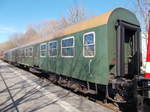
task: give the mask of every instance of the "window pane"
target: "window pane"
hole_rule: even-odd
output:
[[[34,56],[38,56],[38,52],[37,48],[33,49],[36,50],[34,52]]]
[[[62,40],[62,56],[74,56],[74,50],[73,43],[74,45],[73,41],[74,43],[74,38],[67,38],[69,39]]]
[[[87,45],[89,46],[85,46],[84,49],[84,55],[87,56],[94,56],[94,51],[95,53],[94,49],[94,45]]]
[[[49,48],[57,48],[57,42],[51,42],[53,43],[49,43]]]
[[[33,50],[32,48],[29,48],[29,56],[32,56]]]
[[[40,46],[40,55],[42,56],[46,56],[47,50],[47,46],[48,45],[44,44]]]
[[[53,42],[49,43],[49,56],[56,56],[57,54],[57,42]]]
[[[94,37],[93,33],[89,34],[88,34],[84,36],[84,44],[93,44],[94,42]]]
[[[67,48],[67,52],[68,56],[73,56],[73,52],[74,48]]]
[[[62,40],[62,47],[73,46],[73,38],[68,39]]]
[[[26,56],[26,49],[24,49],[24,56]]]
[[[62,55],[65,56],[74,56],[74,48],[62,48]]]
[[[46,45],[41,45],[41,50],[46,50]]]
[[[28,49],[26,47],[26,56],[28,56]]]
[[[41,56],[46,56],[46,51],[41,51]]]
[[[24,56],[24,50],[22,50],[22,56]]]
[[[50,56],[56,56],[57,54],[57,49],[51,49],[49,53],[50,53]]]

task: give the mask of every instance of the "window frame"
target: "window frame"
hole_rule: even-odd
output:
[[[24,47],[24,57],[26,57],[26,51]]]
[[[28,57],[28,48],[25,48],[25,57]]]
[[[95,40],[96,40],[95,36],[96,38],[95,33],[93,30],[92,32],[88,32],[83,34],[83,56],[87,58],[91,58],[95,57],[96,53],[96,43]],[[92,56],[85,56],[85,46],[89,46],[90,45],[94,45],[94,55]],[[94,37],[93,44],[86,44],[88,45],[84,44],[85,40],[85,35],[89,35],[87,34],[93,34],[93,39]]]
[[[61,57],[68,58],[73,58],[75,55],[75,40],[74,36],[69,36],[71,37],[68,37],[61,39]],[[64,48],[73,48],[74,49],[73,52],[73,56],[63,56],[62,53],[62,49]],[[62,47],[62,41],[64,40],[71,39],[69,38],[73,38],[73,46],[69,47],[71,46],[67,47]]]
[[[23,52],[22,48],[20,48],[20,57],[23,57],[23,54],[24,50]]]
[[[55,40],[53,41],[48,42],[48,56],[51,57],[57,57],[58,55],[58,41]],[[55,56],[51,56],[50,53],[50,43],[53,43],[56,42],[56,48],[52,48],[52,49],[56,49],[56,55]]]
[[[25,51],[23,47],[22,50],[22,57],[25,57]]]
[[[40,57],[46,57],[47,55],[47,43],[41,43],[40,46]],[[43,45],[46,45],[46,49],[45,50],[41,50],[41,46]],[[41,55],[41,51],[46,51],[46,55],[44,56]]]
[[[17,53],[18,57],[21,57],[21,50],[19,49],[18,48]]]
[[[29,47],[28,50],[28,57],[33,57],[33,47]],[[30,55],[30,49],[32,49],[32,55]]]

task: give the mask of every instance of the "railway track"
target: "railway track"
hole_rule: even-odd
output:
[[[99,111],[98,110],[102,110],[99,112],[107,112],[106,110],[110,111],[108,112],[113,112],[111,108],[109,107],[106,108],[105,106],[99,103],[95,104],[90,101],[87,102],[87,99],[92,99],[89,96],[85,95],[83,95],[79,93],[73,94],[75,93],[68,89],[68,90],[62,88],[66,88],[64,87],[60,87],[60,85],[55,86],[51,86],[51,84],[53,85],[48,78],[40,76],[42,75],[41,73],[41,75],[37,73],[34,74],[27,71],[23,69],[19,69],[16,67],[15,67],[12,65],[6,64],[8,65],[3,65],[3,66],[0,71],[2,74],[3,79],[7,86],[7,87],[4,88],[7,88],[10,94],[8,94],[8,96],[12,96],[11,101],[13,98],[12,105],[13,107],[14,105],[14,109],[18,112],[20,111],[20,105],[16,104],[15,106],[16,98],[13,97],[14,93],[12,90],[12,88],[8,88],[10,87],[10,84],[8,82],[8,77],[12,77],[14,76],[19,78],[22,79],[23,82],[27,82],[27,83],[32,85],[32,88],[35,88],[40,91],[44,91],[42,92],[47,98],[47,94],[49,95],[50,93],[50,96],[48,96],[49,100],[49,102],[56,103],[62,105],[64,109],[65,107],[66,109],[71,108],[75,108],[71,110],[73,111],[71,112],[78,112],[78,108],[76,108],[80,105],[77,105],[77,107],[71,106],[73,104],[73,105],[77,103],[75,99],[77,98],[80,101],[82,98],[84,101],[84,108],[89,108],[89,112],[90,110],[94,110],[90,112],[97,112]],[[61,94],[60,93],[54,94],[53,94],[52,90],[53,91],[52,87],[56,88],[57,87],[58,90],[63,90]],[[73,99],[70,103],[72,104],[69,104],[68,99],[70,96],[74,95],[72,94],[76,95],[71,98],[72,99]],[[45,89],[45,85],[47,84],[50,84],[48,88],[48,85]],[[90,107],[95,107],[95,109],[90,109]],[[66,104],[70,105],[70,106],[66,106]],[[15,108],[19,108],[18,111]],[[83,110],[79,110],[79,112],[83,112],[81,111]],[[95,101],[93,99],[93,102],[97,102]],[[33,74],[33,75],[30,76],[30,74]],[[11,83],[12,85],[12,81],[10,81]],[[67,95],[66,97],[63,95]],[[5,108],[4,104],[3,107]],[[3,82],[4,81],[0,82],[3,83]],[[69,95],[67,94],[68,92],[69,94]],[[13,74],[15,75],[10,75]],[[25,76],[23,75],[26,74]],[[34,80],[36,79],[37,81]],[[102,106],[97,106],[100,105]],[[97,110],[97,111],[93,111],[96,110]],[[101,111],[104,110],[106,111]],[[1,79],[1,75],[0,77]],[[6,78],[6,82],[5,80]],[[14,88],[16,88],[15,86]],[[24,91],[23,89],[22,91]],[[65,102],[64,100],[65,98]],[[0,102],[1,104],[1,100]],[[22,108],[24,108],[23,106]],[[0,109],[1,111],[1,107]],[[40,78],[37,78],[38,77]],[[62,89],[59,89],[60,88]],[[64,92],[65,91],[67,92]],[[51,93],[52,92],[52,95]],[[61,95],[58,95],[59,94]],[[75,100],[75,103],[74,101]],[[86,102],[88,103],[85,103]],[[84,112],[85,110],[83,111]]]
[[[44,74],[40,72],[33,69],[29,70],[31,69],[27,69],[21,68],[22,69],[32,73],[33,74],[43,80],[45,80],[54,84],[58,86],[63,87],[63,88],[68,90],[71,91],[76,94],[84,97],[91,101],[92,101],[102,106],[111,110],[115,112],[124,112],[120,110],[118,105],[116,103],[112,103],[108,102],[110,103],[105,103],[105,101],[99,100],[94,96],[92,95],[93,96],[89,95],[86,95],[80,92],[76,92],[75,90],[71,90],[71,89],[65,86],[63,86],[57,83],[53,83],[47,76],[47,74],[42,75]]]
[[[63,87],[64,88],[75,93],[75,94],[80,95],[86,98],[89,100],[94,102],[106,108],[107,108],[114,111],[114,112],[124,112],[120,110],[117,104],[114,104],[114,103],[104,103],[104,101],[101,100],[98,100],[98,99],[89,96],[89,95],[85,95],[79,92],[75,92],[75,91],[70,90],[70,88],[67,88],[55,83],[55,85]],[[46,81],[50,81],[51,82],[49,79],[44,77],[46,79]],[[43,77],[40,77],[43,80],[44,80]],[[33,74],[37,76],[37,74]],[[33,72],[32,72],[33,73]],[[39,76],[38,76],[39,77]]]
[[[71,91],[76,94],[80,96],[84,97],[89,100],[94,102],[99,105],[104,107],[115,112],[128,112],[128,110],[124,110],[123,108],[123,110],[119,108],[121,107],[117,106],[119,105],[111,102],[104,103],[106,102],[103,100],[101,100],[94,96],[85,94],[78,92],[76,92],[66,87],[59,85],[61,84],[53,83],[54,84],[63,88],[68,89],[66,90]],[[38,72],[38,73],[34,71],[33,73],[33,70],[31,71],[27,69],[24,69],[20,67],[19,68],[24,71],[24,70],[31,73],[35,76],[40,78],[40,80],[47,81],[47,82],[51,82],[52,83],[49,79],[50,78],[46,77],[48,75],[40,72]],[[17,68],[12,65],[8,65],[13,69],[14,68],[19,69]],[[5,82],[5,79],[1,77],[3,76],[0,74],[0,76]],[[9,92],[9,89],[7,86],[8,90]],[[10,91],[9,94],[11,94]],[[148,112],[150,111],[145,111]],[[12,97],[11,99],[13,99]],[[15,103],[14,104],[15,106]]]
[[[75,93],[76,94],[84,97],[91,101],[92,101],[104,107],[114,111],[115,112],[124,112],[120,110],[117,104],[109,103],[105,103],[102,101],[94,98],[87,95],[81,94],[83,93],[73,91],[68,88],[67,88],[55,83],[52,83],[58,86],[60,86],[66,89]],[[44,77],[46,79],[43,79],[43,77],[39,77],[43,80],[47,79],[46,80],[46,81],[50,81],[51,82],[49,79]],[[37,74],[33,74],[36,75],[37,77]],[[33,72],[32,71],[32,73],[33,73]]]

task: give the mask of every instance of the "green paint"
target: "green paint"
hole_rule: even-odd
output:
[[[37,55],[33,57],[25,57],[23,58],[21,63],[32,66],[39,66],[41,69],[59,74],[61,74],[69,77],[73,77],[73,78],[91,82],[100,84],[107,85],[109,81],[109,75],[112,71],[115,75],[115,63],[114,66],[110,71],[109,66],[112,65],[112,60],[116,60],[116,34],[115,25],[117,20],[120,19],[130,23],[139,25],[139,23],[136,18],[135,15],[128,11],[124,9],[115,9],[109,18],[108,24],[89,29],[75,33],[63,36],[64,37],[57,38],[53,40],[59,41],[58,42],[58,52],[57,57],[49,57],[48,54],[44,57],[40,57],[40,52],[39,54],[40,49],[40,45],[41,43],[34,45],[32,45],[34,50],[34,54],[37,53]],[[96,38],[96,53],[95,57],[91,58],[87,58],[83,57],[83,34],[90,32],[95,32]],[[69,37],[74,35],[75,39],[75,56],[72,58],[67,58],[61,57],[61,40],[65,37]],[[125,49],[128,50],[128,44]],[[47,44],[50,41],[46,41]],[[89,68],[89,64],[90,62],[90,66]]]

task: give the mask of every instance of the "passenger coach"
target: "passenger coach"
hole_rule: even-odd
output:
[[[140,25],[135,15],[131,12],[125,9],[121,8],[116,9],[94,17],[90,19],[80,22],[79,23],[64,29],[51,37],[51,39],[46,41],[34,44],[22,46],[18,48],[15,48],[5,53],[5,59],[12,63],[19,64],[24,66],[37,68],[49,72],[54,73],[51,79],[56,82],[81,92],[93,94],[105,93],[106,99],[112,100],[114,102],[121,102],[119,103],[131,102],[131,101],[137,104],[138,111],[142,111],[142,105],[143,91],[142,85],[138,85],[142,83],[142,82],[140,77],[144,78],[140,71],[141,62],[140,33]]]

